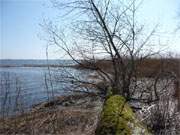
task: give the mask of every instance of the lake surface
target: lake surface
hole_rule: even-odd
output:
[[[33,66],[37,66],[42,65],[40,66],[53,65],[66,66],[76,64],[71,60],[16,60],[8,59],[10,60],[6,59],[1,59],[0,62],[0,67],[23,67],[30,66],[28,67]]]
[[[29,108],[34,105],[52,98],[53,94],[54,96],[68,94],[71,92],[63,88],[67,86],[67,85],[71,85],[67,83],[58,82],[60,81],[62,77],[66,76],[67,73],[72,73],[70,74],[77,75],[84,74],[83,71],[78,70],[71,68],[67,68],[65,69],[69,71],[65,73],[63,67],[58,68],[50,67],[49,71],[47,67],[24,67],[22,66],[27,64],[34,65],[40,65],[38,64],[45,65],[50,64],[57,65],[55,64],[66,65],[71,65],[74,63],[71,61],[65,60],[59,61],[61,60],[49,60],[48,62],[45,60],[0,60],[0,73],[0,109],[1,113],[8,112],[6,115],[12,114],[12,113],[28,109]],[[8,67],[3,67],[2,65],[6,65]],[[55,80],[54,75],[56,75],[56,79]]]

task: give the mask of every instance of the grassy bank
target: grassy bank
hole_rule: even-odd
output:
[[[35,106],[30,112],[13,117],[9,118],[1,118],[0,121],[0,134],[52,134],[71,135],[69,134],[78,135],[93,135],[95,131],[98,119],[99,113],[101,112],[102,102],[100,98],[94,95],[80,94],[76,94],[78,95],[73,95],[57,97],[54,101],[45,102]]]

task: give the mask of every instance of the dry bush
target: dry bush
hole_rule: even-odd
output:
[[[147,104],[143,108],[143,109],[139,111],[140,113],[139,117],[140,116],[142,120],[152,132],[153,134],[158,135],[176,135],[180,133],[180,122],[179,124],[180,118],[180,114],[177,107],[178,103],[177,99],[174,98],[175,88],[174,90],[173,78],[169,78],[168,81],[170,82],[164,90],[158,90],[159,94],[159,100],[153,103]],[[167,82],[160,81],[163,83],[158,82],[159,86],[159,89],[169,82],[165,81]]]

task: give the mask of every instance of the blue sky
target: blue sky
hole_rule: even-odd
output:
[[[47,8],[48,4],[46,1],[34,0],[1,0],[1,49],[1,53],[0,58],[19,59],[41,59],[45,58],[45,52],[46,42],[42,40],[39,36],[40,32],[42,31],[40,26],[39,25],[42,21],[45,16],[51,16],[55,13],[49,9],[52,9],[48,7]]]
[[[58,13],[57,10],[51,8],[49,0],[0,0],[0,49],[1,53],[0,54],[0,58],[7,59],[44,59],[45,55],[46,41],[42,40],[39,35],[41,36],[42,30],[38,24],[42,23],[43,18],[55,18]],[[174,32],[175,29],[178,23],[177,13],[180,12],[180,0],[145,0],[140,11],[140,15],[143,23],[149,27],[150,27],[158,23],[160,25],[159,34],[161,42],[169,45],[169,50],[174,51],[180,54],[180,34]],[[52,55],[50,55],[50,58],[58,58],[58,55],[54,54],[52,50]]]

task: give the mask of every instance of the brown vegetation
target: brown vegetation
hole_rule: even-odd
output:
[[[176,58],[149,58],[140,60],[142,59],[135,60],[137,70],[138,74],[136,74],[140,77],[153,77],[160,73],[161,72],[167,73],[175,75],[179,76],[178,75],[179,69],[178,64],[180,63],[180,59]],[[91,66],[94,67],[94,66],[102,69],[107,72],[111,73],[113,72],[112,67],[113,69],[113,65],[111,60],[96,60],[98,61],[94,62],[81,61],[81,65],[77,65],[77,68],[86,68]],[[129,59],[124,59],[124,62],[127,62],[128,60]]]
[[[100,111],[98,108],[102,106],[101,103],[100,98],[99,100],[97,96],[92,95],[80,94],[81,95],[77,95],[63,96],[58,98],[54,101],[49,102],[37,105],[31,112],[21,115],[15,117],[7,118],[0,119],[0,134],[52,134],[71,135],[69,134],[78,135],[82,134],[87,135],[93,135],[95,130],[98,118]]]

